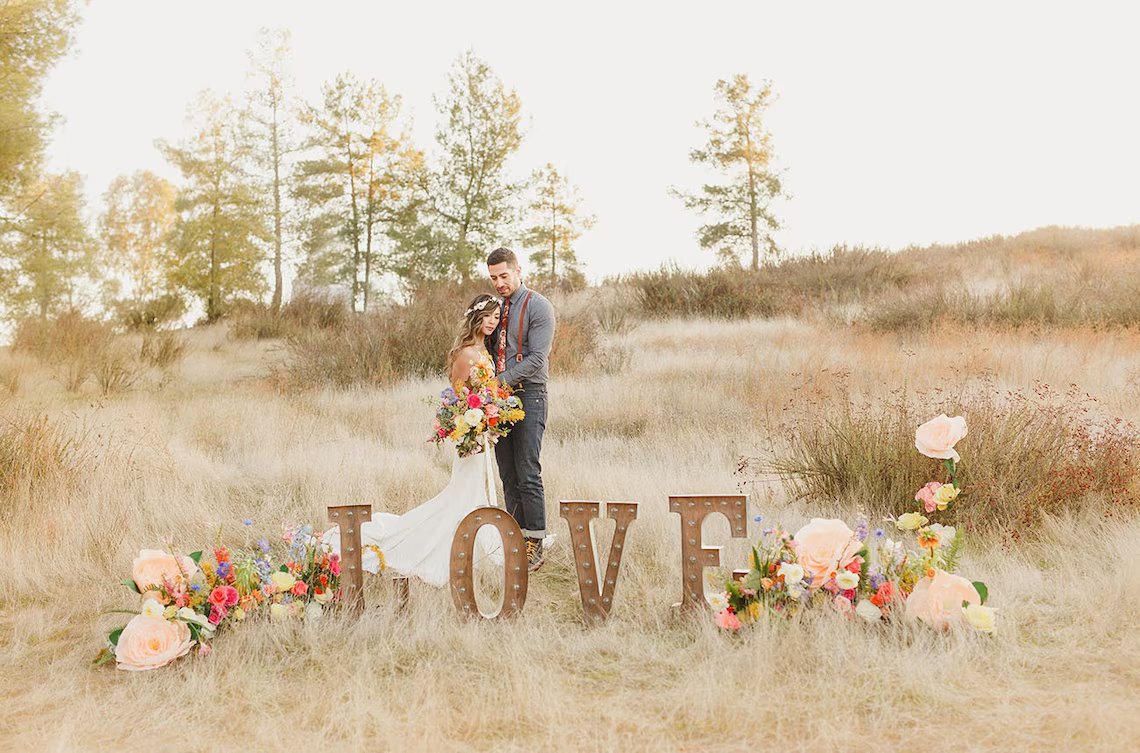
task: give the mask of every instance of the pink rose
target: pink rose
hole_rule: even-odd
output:
[[[209,603],[215,607],[225,607],[228,600],[228,597],[226,587],[222,586],[219,586],[214,588],[208,597]]]
[[[934,627],[942,628],[959,622],[962,617],[962,603],[980,604],[980,596],[971,582],[965,578],[937,569],[933,578],[925,577],[919,580],[906,602],[905,609],[907,616],[918,619]]]
[[[718,627],[731,631],[735,631],[741,629],[741,623],[735,613],[726,608],[715,615],[715,622]]]
[[[297,580],[294,584],[291,590],[294,595],[299,597],[304,596],[307,591],[307,586],[304,581]]]
[[[467,399],[467,404],[469,408],[473,409],[477,409],[481,407],[483,403],[479,395],[475,394],[471,394]]]
[[[916,431],[915,440],[916,449],[922,454],[928,457],[938,459],[951,459],[957,462],[961,458],[954,448],[955,444],[967,435],[967,426],[964,418],[960,416],[951,418],[941,413],[939,416],[921,425]]]
[[[132,618],[120,635],[115,648],[116,665],[120,669],[131,671],[143,671],[161,667],[186,654],[193,644],[188,626],[182,621],[169,621],[160,617],[149,617],[139,614]]]
[[[930,513],[935,511],[937,504],[934,495],[942,485],[940,482],[933,481],[926,484],[918,490],[915,496],[915,501],[922,502],[925,512]]]
[[[835,597],[834,601],[832,602],[834,609],[844,616],[850,617],[854,612],[854,608],[851,600],[848,596],[840,595]]]
[[[853,559],[862,547],[855,534],[845,523],[839,520],[813,518],[810,522],[799,530],[794,537],[797,563],[802,566],[805,572],[812,580],[813,587],[818,587],[827,582],[836,570],[846,567]]]
[[[182,581],[184,577],[189,577],[197,571],[197,566],[192,559],[186,556],[176,556],[160,550],[143,549],[133,561],[132,577],[140,591],[146,592],[152,586],[159,586],[163,584],[164,578],[176,584]]]
[[[228,610],[223,606],[215,605],[211,607],[211,611],[208,620],[212,625],[217,625],[228,615]]]
[[[485,408],[485,412],[488,417],[495,417],[499,415],[499,407],[492,403],[488,403]]]
[[[226,599],[224,603],[224,607],[233,607],[239,602],[239,595],[237,589],[231,586],[226,586],[225,589]]]
[[[330,563],[330,570],[333,576],[340,576],[341,568],[339,560],[332,560]]]

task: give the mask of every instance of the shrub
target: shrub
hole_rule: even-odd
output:
[[[53,319],[29,318],[20,321],[17,325],[12,348],[30,353],[54,370],[58,378],[69,392],[77,392],[86,380],[94,373],[113,337],[113,333],[109,325],[83,317],[78,311],[71,311]]]
[[[0,520],[9,520],[17,506],[23,506],[48,497],[57,485],[77,484],[95,463],[95,453],[81,435],[74,435],[42,415],[10,414],[0,418],[0,502]]]
[[[775,474],[792,497],[859,504],[872,515],[895,515],[914,508],[913,497],[918,487],[930,480],[942,480],[939,462],[923,457],[914,450],[914,431],[919,424],[940,412],[966,416],[970,432],[958,447],[963,459],[960,467],[966,495],[949,509],[955,521],[976,529],[1032,535],[1043,513],[1057,513],[1112,499],[1113,509],[1140,509],[1140,433],[1124,420],[1100,415],[1097,401],[1074,386],[1062,394],[1043,384],[1030,393],[1000,391],[989,378],[974,383],[958,394],[894,392],[885,402],[855,401],[848,398],[845,375],[810,381],[796,392],[771,435],[785,438],[765,459],[748,459],[741,464],[747,474]]]
[[[128,300],[116,301],[113,306],[115,319],[124,328],[131,331],[142,331],[154,329],[177,320],[187,312],[186,300],[175,294],[166,294],[154,298],[140,301]]]
[[[168,370],[182,361],[185,355],[186,349],[185,342],[173,332],[154,332],[144,334],[139,353],[140,359],[146,364],[164,370]]]

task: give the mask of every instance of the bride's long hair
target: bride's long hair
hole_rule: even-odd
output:
[[[487,294],[480,294],[474,298],[467,308],[460,325],[459,330],[448,356],[448,369],[453,362],[456,356],[462,349],[476,344],[482,337],[480,331],[485,320],[499,310],[500,298]]]

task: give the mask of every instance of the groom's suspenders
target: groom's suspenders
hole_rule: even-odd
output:
[[[528,295],[524,298],[518,321],[519,332],[518,341],[518,348],[516,356],[517,362],[522,362],[523,358],[524,328],[525,315],[527,306],[531,297],[532,293],[528,291]]]

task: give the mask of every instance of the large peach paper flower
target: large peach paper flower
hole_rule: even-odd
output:
[[[146,592],[150,586],[162,586],[164,577],[175,583],[191,576],[198,570],[197,566],[191,558],[186,556],[177,556],[161,550],[143,549],[133,561],[132,577],[140,591]]]
[[[801,528],[794,536],[796,559],[810,578],[814,587],[818,587],[825,583],[832,573],[848,565],[863,546],[852,531],[842,520],[813,518],[809,523]]]
[[[934,627],[941,628],[960,622],[963,616],[962,603],[980,604],[981,600],[977,591],[971,582],[965,578],[936,569],[933,578],[925,577],[919,580],[906,602],[905,610],[908,617],[916,618]]]
[[[960,456],[954,448],[957,443],[967,435],[967,426],[964,418],[960,416],[952,418],[942,414],[918,427],[915,437],[915,446],[920,453],[928,457],[938,459],[951,459],[956,462],[960,460]]]
[[[143,671],[161,667],[186,654],[193,644],[188,626],[183,622],[139,614],[132,618],[120,635],[115,650],[116,664],[119,669],[131,671]]]

